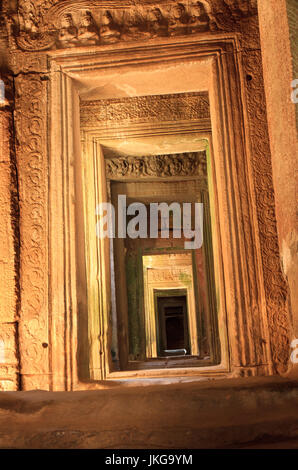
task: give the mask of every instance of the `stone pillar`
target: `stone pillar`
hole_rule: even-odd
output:
[[[17,315],[18,313],[18,288],[17,263],[18,239],[17,234],[18,216],[17,189],[16,174],[13,159],[13,129],[12,110],[8,101],[5,97],[3,83],[1,80],[0,84],[2,92],[0,102],[0,391],[14,391],[19,389],[19,374],[18,351],[17,341],[18,331]]]
[[[276,207],[276,213],[281,261],[283,272],[288,281],[293,322],[292,339],[298,338],[298,255],[297,251],[298,243],[297,184],[297,133],[295,111],[295,105],[291,99],[292,91],[291,84],[294,79],[298,79],[294,74],[294,59],[289,30],[289,15],[295,11],[297,16],[297,2],[296,9],[287,9],[293,2],[289,0],[260,0],[258,3],[262,56],[267,107],[268,122],[272,160],[273,180],[274,184]]]

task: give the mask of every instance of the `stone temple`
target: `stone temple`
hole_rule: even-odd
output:
[[[35,0],[2,0],[0,16],[0,448],[168,448],[277,447],[298,448],[298,291],[297,164],[298,93],[297,36],[298,8],[295,0]]]

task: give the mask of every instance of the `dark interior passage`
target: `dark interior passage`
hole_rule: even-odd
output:
[[[158,297],[157,302],[158,316],[158,332],[157,336],[159,340],[158,348],[160,355],[182,355],[189,354],[189,344],[186,296],[167,296],[165,297]]]

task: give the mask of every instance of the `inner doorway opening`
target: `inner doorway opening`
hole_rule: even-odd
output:
[[[127,234],[132,225],[138,236],[115,237],[111,245],[113,314],[114,318],[112,351],[115,370],[130,370],[167,367],[185,367],[215,365],[219,363],[220,357],[216,312],[209,195],[206,172],[206,153],[204,151],[188,154],[176,154],[145,157],[141,162],[140,157],[130,158],[131,165],[145,165],[152,176],[135,179],[131,176],[121,177],[114,168],[126,168],[123,157],[105,158],[108,193],[116,214],[125,200],[124,213],[129,215],[124,219]],[[191,240],[183,228],[178,237],[175,232],[177,222],[170,208],[176,203],[184,215],[184,205],[189,203],[192,207],[199,202],[204,208],[202,216],[203,244],[197,248],[190,249],[185,243]],[[155,165],[164,165],[173,164],[172,174],[176,175],[176,166],[185,165],[185,177],[177,176],[160,177]],[[157,228],[157,237],[151,237],[151,206],[155,205],[166,205],[166,212],[159,208]],[[197,223],[196,214],[192,210],[189,227],[194,234]],[[164,300],[156,300],[155,295],[160,289],[163,294]],[[115,217],[115,233],[119,233],[119,217]],[[141,211],[146,215],[141,225],[139,223]],[[175,297],[170,302],[165,291],[172,291],[171,297]],[[201,165],[205,168],[196,170],[198,174],[193,175],[194,169]],[[176,297],[182,297],[178,306]],[[179,296],[172,292],[180,289]],[[144,236],[140,231],[146,227]]]
[[[171,290],[163,292],[162,296],[157,296],[157,322],[158,354],[160,356],[184,356],[190,354],[188,324],[188,318],[187,299],[186,294],[173,296]]]

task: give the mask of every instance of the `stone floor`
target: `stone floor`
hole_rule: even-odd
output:
[[[298,382],[280,378],[252,378],[250,379],[222,379],[183,383],[175,382],[165,385],[152,382],[146,386],[138,386],[132,381],[129,386],[118,386],[98,391],[70,392],[46,392],[42,391],[22,392],[0,392],[0,448],[27,449],[104,448],[108,449],[135,448],[177,449],[200,448],[298,448]]]

